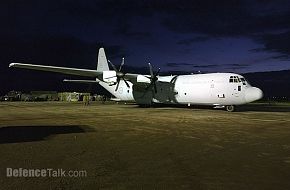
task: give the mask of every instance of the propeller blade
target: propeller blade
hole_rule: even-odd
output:
[[[151,83],[150,81],[150,85],[145,89],[152,88],[152,86],[153,84],[154,92],[157,93],[157,89],[156,82],[158,79],[157,77],[160,71],[160,68],[158,68],[158,71],[154,73],[153,71],[153,67],[150,62],[149,64],[148,62],[150,74],[152,76],[148,77],[146,75],[146,78],[150,79]]]
[[[115,91],[117,91],[119,86],[120,80],[119,78],[117,81],[117,85],[115,89]]]
[[[157,94],[157,87],[155,83],[156,82],[153,82],[149,84],[145,89],[145,90],[152,89],[152,85],[153,86],[155,94],[156,92]]]
[[[121,64],[119,68],[119,72],[121,72],[121,70],[124,64],[124,58],[123,56]]]
[[[144,89],[148,90],[152,85],[152,83],[151,83]]]
[[[130,88],[130,86],[126,80],[124,79],[123,79],[127,87]]]
[[[152,63],[148,63],[149,67],[149,69],[151,77],[155,76],[154,75],[153,72],[153,68],[151,64]]]
[[[149,79],[151,79],[151,77],[147,76],[143,76]]]
[[[114,71],[118,72],[118,71],[114,64],[109,60],[108,61],[108,62],[112,67],[114,70]]]
[[[154,81],[153,84],[155,93],[157,93],[157,89],[156,84]]]
[[[159,70],[155,73],[154,77],[156,78],[156,75],[157,77],[160,71],[160,68],[157,69]]]

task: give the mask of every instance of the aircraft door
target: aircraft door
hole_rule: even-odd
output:
[[[232,84],[233,90],[233,96],[236,97],[240,97],[242,93],[243,87],[243,81],[237,76],[230,76],[230,80],[228,81]]]
[[[242,90],[242,85],[241,84],[237,84],[237,85],[234,89],[234,96],[236,97],[240,97]]]

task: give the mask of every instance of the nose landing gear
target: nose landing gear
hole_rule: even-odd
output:
[[[226,111],[230,112],[234,112],[235,110],[235,106],[233,105],[228,105],[224,108],[226,108]]]

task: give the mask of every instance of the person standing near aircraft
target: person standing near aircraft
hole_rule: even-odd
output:
[[[84,105],[87,106],[89,105],[89,97],[91,96],[87,95],[84,95],[83,98]]]

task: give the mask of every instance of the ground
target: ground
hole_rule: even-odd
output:
[[[108,104],[95,103],[85,106],[81,103],[47,102],[32,103],[18,102],[0,102],[0,179],[1,189],[265,189],[290,189],[290,104],[277,104],[273,105],[263,104],[250,104],[239,109],[240,111],[231,113],[221,110],[194,108],[172,108],[168,107],[142,108],[132,104]],[[85,177],[6,177],[7,168],[45,169],[49,168],[87,172]]]

